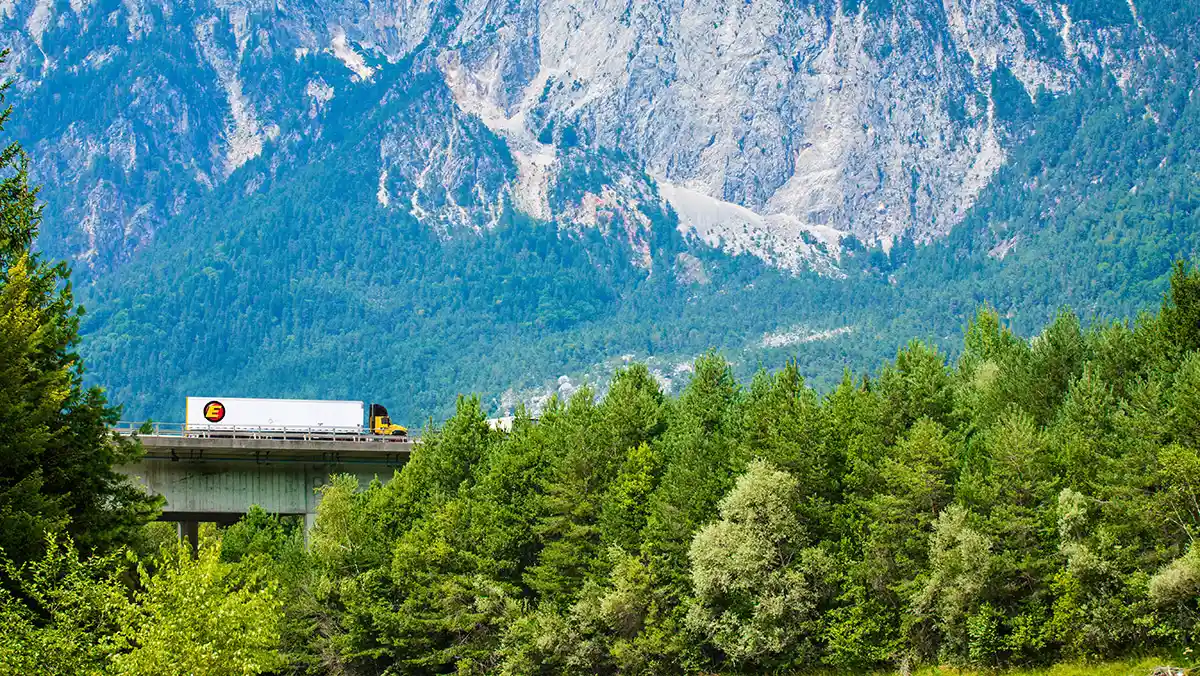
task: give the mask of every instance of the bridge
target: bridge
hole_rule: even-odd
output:
[[[199,522],[233,523],[256,504],[269,513],[304,518],[306,531],[313,525],[319,496],[316,491],[333,474],[353,474],[364,484],[377,477],[386,482],[408,459],[415,441],[389,441],[388,437],[305,428],[292,428],[268,432],[241,429],[191,430],[180,424],[153,424],[144,429],[141,425],[122,423],[116,431],[139,438],[146,452],[140,461],[116,469],[140,482],[149,492],[163,496],[166,501],[160,520],[178,523],[180,535],[196,544]]]

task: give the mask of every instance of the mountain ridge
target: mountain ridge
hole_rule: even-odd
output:
[[[507,201],[534,218],[579,223],[587,205],[551,205],[550,192],[568,169],[561,146],[618,150],[631,159],[630,175],[648,172],[675,194],[685,189],[753,212],[723,229],[689,218],[679,225],[710,244],[748,252],[790,269],[831,262],[808,243],[813,236],[830,246],[847,233],[868,242],[942,237],[961,219],[1022,134],[1003,114],[1030,104],[997,102],[997,92],[1032,98],[1070,91],[1095,66],[1129,80],[1138,61],[1161,49],[1130,2],[1098,14],[1088,3],[994,2],[696,2],[685,5],[544,2],[366,3],[364,13],[353,3],[204,2],[193,5],[100,1],[9,0],[1,9],[3,41],[14,51],[6,68],[28,95],[72,98],[71,75],[112,78],[104,107],[117,118],[34,120],[19,132],[35,152],[38,179],[71,186],[49,216],[56,235],[73,242],[62,251],[90,267],[118,265],[186,202],[218,185],[266,149],[277,149],[270,173],[301,162],[339,130],[323,116],[330,103],[346,96],[376,108],[424,77],[440,79],[451,100],[435,96],[426,111],[431,123],[403,129],[377,123],[379,208],[408,208],[435,230],[493,226]],[[592,200],[626,209],[627,201],[600,192]],[[685,202],[668,200],[676,211],[688,212]]]

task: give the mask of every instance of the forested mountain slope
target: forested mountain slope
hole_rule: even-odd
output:
[[[48,207],[41,247],[74,258],[88,314],[84,347],[94,381],[106,384],[132,417],[176,418],[182,395],[204,389],[263,396],[361,397],[388,401],[408,421],[445,414],[448,393],[479,390],[491,410],[552,385],[559,375],[604,374],[613,360],[653,358],[663,382],[683,375],[693,356],[717,345],[746,373],[760,361],[794,355],[819,384],[831,385],[843,365],[871,367],[902,337],[919,335],[951,347],[975,306],[991,302],[1025,332],[1047,320],[1061,298],[1082,311],[1130,316],[1162,293],[1169,261],[1195,251],[1195,8],[1187,3],[816,3],[649,6],[627,15],[605,5],[404,6],[308,3],[141,4],[97,2],[6,4],[12,70],[24,99],[19,134],[32,148]]]

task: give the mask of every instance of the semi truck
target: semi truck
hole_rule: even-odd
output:
[[[360,401],[274,399],[202,396],[186,398],[185,427],[186,432],[216,435],[223,433],[247,432],[268,436],[272,434],[301,433],[312,435],[368,435],[382,437],[390,441],[405,441],[408,437],[408,429],[392,422],[385,407],[374,403],[367,405]]]

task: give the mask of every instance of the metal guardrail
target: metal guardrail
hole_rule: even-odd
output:
[[[289,440],[304,441],[352,441],[368,443],[389,443],[414,441],[408,437],[386,436],[366,433],[360,428],[310,427],[289,427],[253,428],[215,425],[199,427],[176,423],[120,421],[112,428],[120,434],[125,435],[190,438],[225,439]]]

